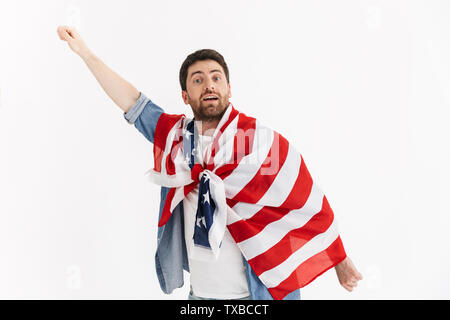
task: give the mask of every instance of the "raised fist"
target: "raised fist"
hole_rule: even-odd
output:
[[[84,54],[89,52],[89,50],[83,41],[81,37],[77,31],[76,28],[67,26],[63,25],[65,26],[58,26],[57,31],[58,35],[61,40],[66,41],[71,49],[76,53],[81,56]]]

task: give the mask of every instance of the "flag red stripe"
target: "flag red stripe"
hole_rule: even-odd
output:
[[[300,155],[301,159],[301,163],[298,176],[296,181],[289,195],[286,199],[280,206],[280,208],[285,208],[298,209],[304,206],[304,205],[308,199],[312,189],[313,181],[302,156]]]
[[[161,172],[162,163],[164,156],[164,152],[166,145],[166,141],[169,133],[173,127],[180,118],[185,115],[175,115],[164,113],[162,113],[159,118],[156,126],[154,138],[153,152],[154,156],[154,171]]]
[[[177,188],[170,188],[170,189],[167,195],[165,203],[163,209],[158,225],[158,227],[165,225],[170,218],[171,217],[171,213],[170,209],[171,205],[176,189]]]
[[[238,202],[231,199],[227,198],[226,199],[227,205],[231,208],[235,207],[233,206]]]
[[[311,191],[313,182],[304,162],[302,158],[298,175],[293,188],[283,204],[278,207],[265,206],[250,218],[244,220],[240,220],[228,225],[229,230],[236,242],[241,242],[254,236],[266,227],[266,225],[282,218],[286,214],[292,210],[299,209],[305,204]]]
[[[275,267],[284,261],[293,253],[301,248],[306,243],[319,234],[325,232],[333,222],[334,214],[325,196],[323,196],[322,210],[313,216],[304,226],[290,231],[276,244],[268,250],[261,254],[253,258],[248,261],[258,276],[264,272]]]
[[[224,124],[219,130],[219,131],[214,139],[212,144],[211,155],[209,159],[209,163],[207,164],[206,165],[206,169],[210,170],[211,172],[214,168],[214,157],[216,153],[216,152],[219,148],[219,146],[218,142],[221,136],[225,130],[236,117],[240,117],[238,119],[238,126],[237,126],[239,129],[239,125],[242,125],[241,118],[238,111],[234,109],[232,105],[229,106],[233,109],[231,111],[228,119]]]
[[[196,187],[197,183],[195,181],[189,184],[190,185],[185,185],[184,188],[184,194],[185,196],[190,192]]]
[[[304,262],[288,277],[284,280],[276,287],[270,288],[268,289],[273,298],[280,301],[282,299],[291,292],[305,286],[322,274],[338,264],[346,258],[346,254],[340,236],[326,249],[320,252]]]
[[[232,158],[230,162],[218,168],[215,173],[217,175],[223,180],[230,175],[233,171],[239,164],[242,159],[252,151],[253,142],[256,124],[256,119],[254,118],[248,117],[241,113],[239,116],[237,127],[237,133],[234,137],[233,144],[233,153]],[[246,132],[251,134],[249,141],[245,138]],[[242,141],[244,141],[244,146],[241,146]],[[243,148],[245,152],[241,152]],[[244,139],[241,139],[243,135]]]
[[[248,219],[239,220],[227,226],[231,234],[236,242],[238,243],[248,239],[254,236],[260,232],[270,223],[280,219],[281,218],[290,211],[290,209],[284,208],[280,208],[265,206],[252,217]]]
[[[233,200],[237,202],[242,201],[249,203],[257,203],[270,187],[277,176],[287,157],[289,146],[287,140],[280,136],[278,133],[274,132],[274,137],[272,145],[266,158],[256,174],[255,175],[240,192],[233,197]],[[276,172],[272,174],[267,174],[269,168],[273,167],[277,168]]]
[[[178,151],[181,147],[183,142],[183,137],[181,134],[178,141],[173,141],[170,154],[166,156],[166,169],[167,175],[175,175],[176,173],[175,165],[174,160],[177,156]]]

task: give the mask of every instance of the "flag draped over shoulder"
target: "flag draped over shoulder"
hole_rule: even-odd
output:
[[[194,121],[183,114],[177,115],[162,113],[157,123],[154,141],[154,168],[149,171],[151,182],[170,188],[159,223],[160,227],[169,220],[175,207],[198,185],[199,196],[194,236],[194,241],[198,248],[198,256],[205,259],[217,257],[224,232],[227,228],[254,272],[268,289],[274,299],[282,299],[291,292],[308,284],[317,277],[343,260],[346,254],[338,232],[336,220],[327,199],[310,175],[300,152],[279,133],[261,124],[258,120],[237,111],[230,102],[213,135],[213,142],[207,151],[203,163],[194,163],[194,155],[197,150],[198,133]]]

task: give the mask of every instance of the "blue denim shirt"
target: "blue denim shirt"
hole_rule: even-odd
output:
[[[155,257],[155,266],[161,289],[164,293],[169,294],[175,289],[183,286],[184,282],[183,269],[189,272],[189,268],[184,233],[184,213],[183,200],[175,208],[169,221],[163,226],[158,228],[157,247]],[[152,143],[154,143],[154,136],[157,122],[164,110],[154,103],[141,92],[137,102],[123,115],[129,124],[134,124],[137,129]],[[247,281],[251,300],[273,300],[268,290],[256,275],[244,257],[242,257],[244,263]],[[170,189],[166,187],[161,187],[161,198],[159,212],[159,219],[163,210],[166,197]],[[285,300],[300,300],[300,291],[299,289],[292,292],[283,299]]]

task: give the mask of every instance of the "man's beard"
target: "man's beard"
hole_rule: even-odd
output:
[[[225,112],[229,103],[227,95],[226,97],[220,98],[215,102],[206,101],[200,100],[199,105],[191,100],[190,102],[194,115],[195,120],[200,121],[216,121],[214,120],[220,121],[220,120]]]

